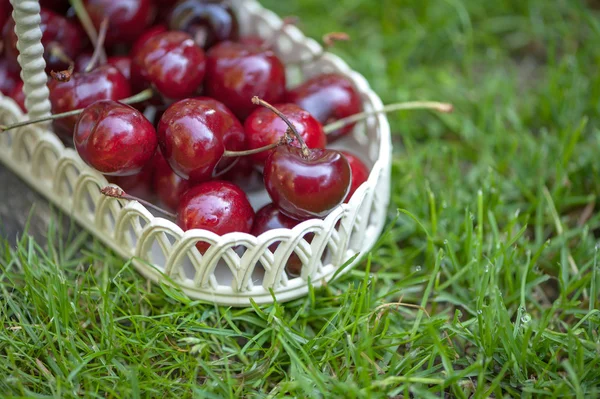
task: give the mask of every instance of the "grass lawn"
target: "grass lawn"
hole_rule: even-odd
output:
[[[16,248],[0,243],[0,392],[7,397],[172,397],[183,398],[276,397],[405,398],[598,397],[600,393],[600,270],[597,262],[600,219],[597,203],[600,192],[600,3],[580,0],[306,0],[298,1],[262,0],[281,15],[300,15],[304,31],[317,38],[328,31],[347,31],[353,42],[339,44],[335,51],[366,76],[386,103],[407,100],[438,100],[452,102],[457,110],[449,116],[416,111],[391,116],[395,147],[389,230],[360,266],[331,285],[306,298],[262,308],[230,309],[191,301],[172,289],[150,286],[126,263],[88,236],[63,240],[58,227],[50,229],[47,248],[24,235]]]

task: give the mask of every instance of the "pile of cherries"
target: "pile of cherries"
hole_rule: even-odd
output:
[[[350,123],[326,135],[323,125],[362,112],[360,97],[349,80],[340,74],[321,74],[290,90],[286,86],[285,66],[272,49],[276,38],[240,37],[236,16],[227,2],[215,0],[182,0],[175,3],[165,0],[83,0],[83,6],[93,24],[94,42],[86,38],[90,27],[81,24],[84,19],[70,8],[68,0],[41,0],[41,25],[52,109],[54,130],[67,145],[73,145],[82,159],[124,190],[103,190],[124,198],[135,196],[160,203],[162,207],[175,211],[177,222],[183,230],[201,228],[220,234],[243,232],[257,235],[274,228],[290,228],[309,218],[323,218],[343,202],[368,178],[369,170],[354,154],[327,149],[326,145],[349,133],[354,126]],[[9,3],[5,0],[0,5],[0,24],[3,28],[0,64],[0,90],[24,108],[23,84],[20,80],[14,24]],[[261,179],[273,202],[255,212],[245,193],[255,190]],[[126,104],[135,93],[146,93],[144,101],[130,105]],[[80,114],[64,117],[58,114],[81,109]],[[208,246],[199,242],[198,248],[204,252]]]

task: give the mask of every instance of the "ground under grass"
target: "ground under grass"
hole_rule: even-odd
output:
[[[356,269],[334,283],[294,302],[258,308],[231,309],[194,302],[170,288],[149,286],[133,269],[89,236],[63,239],[58,227],[50,229],[44,248],[25,235],[16,247],[0,245],[0,391],[4,395],[34,397],[276,397],[280,396],[361,398],[380,397],[569,397],[584,398],[600,396],[599,275],[597,237],[600,233],[599,195],[600,25],[598,2],[577,0],[435,0],[389,0],[297,1],[263,0],[281,15],[300,15],[302,29],[315,38],[328,31],[347,31],[354,39],[334,50],[370,80],[385,102],[414,99],[442,100],[455,103],[456,113],[442,116],[423,112],[398,114],[390,117],[396,143],[389,228],[379,244]]]

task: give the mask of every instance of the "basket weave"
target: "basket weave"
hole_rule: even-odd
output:
[[[364,253],[371,249],[381,232],[385,222],[389,198],[391,147],[389,125],[385,115],[379,115],[357,125],[352,135],[335,143],[333,148],[350,150],[360,156],[372,168],[368,181],[357,190],[348,204],[341,205],[323,220],[308,220],[291,229],[277,229],[266,232],[258,237],[242,233],[232,233],[220,236],[204,230],[182,231],[174,222],[152,215],[142,204],[103,197],[98,190],[108,184],[103,176],[83,163],[75,151],[65,147],[52,132],[49,124],[31,125],[0,134],[0,161],[104,243],[132,263],[141,274],[154,281],[164,280],[167,275],[190,297],[224,305],[249,306],[251,297],[258,304],[273,303],[272,291],[278,302],[287,301],[307,294],[309,282],[316,287],[331,279],[338,269],[359,253]],[[39,5],[38,0],[12,0],[16,29],[28,115],[24,115],[12,99],[0,96],[0,123],[4,125],[50,114],[50,108],[41,40]],[[296,27],[288,26],[275,45],[275,50],[287,66],[288,84],[292,86],[319,73],[338,72],[350,77],[360,94],[366,111],[382,108],[381,101],[361,75],[353,71],[338,57],[328,54],[306,63],[322,49],[314,40],[306,38]],[[233,5],[239,20],[242,34],[268,37],[281,27],[282,21],[273,13],[263,8],[254,0],[233,0]],[[294,252],[303,263],[300,277],[290,278],[285,271],[285,263]],[[265,191],[248,195],[255,209],[270,201]],[[202,256],[194,245],[199,241],[211,243],[210,247]],[[309,244],[304,238],[311,233],[315,234]],[[280,243],[274,252],[268,248],[274,243]]]

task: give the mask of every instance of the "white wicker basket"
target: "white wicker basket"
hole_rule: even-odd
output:
[[[309,282],[316,287],[331,279],[339,268],[358,253],[364,253],[371,249],[381,232],[385,222],[389,198],[391,146],[389,124],[384,114],[357,125],[352,136],[335,143],[333,147],[351,150],[363,158],[372,168],[369,180],[358,189],[348,204],[341,205],[324,220],[309,220],[291,229],[279,229],[266,232],[258,237],[240,233],[233,233],[221,236],[202,230],[183,231],[171,221],[155,216],[139,203],[122,201],[103,197],[98,189],[108,184],[104,177],[84,164],[75,151],[64,147],[47,124],[31,125],[0,134],[0,161],[108,246],[126,259],[130,259],[141,274],[154,281],[165,280],[167,275],[191,297],[224,305],[249,306],[251,298],[259,304],[274,302],[271,290],[278,302],[286,301],[308,294]],[[10,0],[13,5],[23,78],[29,115],[23,115],[18,106],[9,98],[0,96],[0,124],[6,124],[47,115],[50,111],[41,37],[38,0]],[[379,109],[383,104],[361,75],[353,71],[339,58],[329,53],[311,62],[288,67],[288,81],[291,86],[317,73],[340,72],[351,78],[361,94],[365,110]],[[233,0],[243,34],[268,37],[281,26],[282,22],[275,14],[263,8],[254,0]],[[321,50],[319,43],[305,37],[296,27],[287,27],[276,44],[276,50],[286,64],[309,59]],[[303,263],[301,275],[292,279],[285,272],[286,261],[294,251]],[[269,201],[266,192],[249,194],[255,210]],[[202,256],[194,245],[199,240],[210,243],[212,247]],[[274,253],[269,250],[269,245],[280,242]],[[303,237],[314,232],[314,238],[308,243]]]

